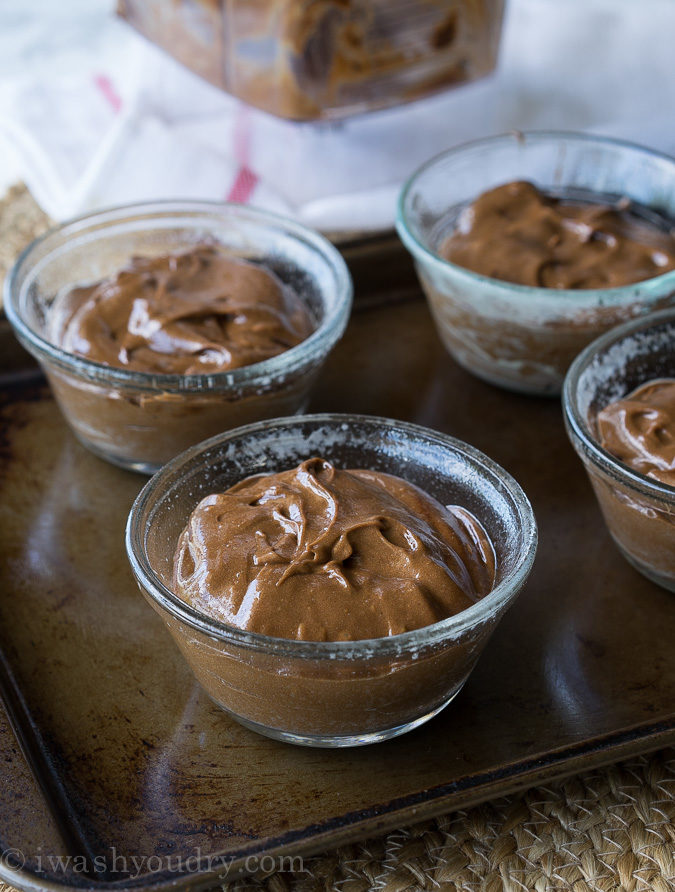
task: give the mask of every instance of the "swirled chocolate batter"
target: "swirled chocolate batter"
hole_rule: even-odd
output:
[[[239,368],[271,358],[302,342],[314,329],[308,311],[301,299],[268,271],[252,263],[233,257],[210,245],[200,245],[184,252],[155,257],[135,257],[115,275],[91,285],[72,288],[58,297],[50,321],[52,339],[65,350],[103,364],[142,372],[180,374],[206,374]]]
[[[675,236],[635,213],[627,201],[614,205],[562,199],[548,195],[529,182],[514,181],[485,192],[460,213],[456,230],[441,244],[440,255],[460,266],[486,276],[522,285],[560,289],[598,289],[622,286],[652,278],[675,268]]]
[[[656,379],[643,384],[627,396],[610,404],[597,414],[597,428],[601,445],[616,458],[633,469],[666,484],[675,487],[675,379]]]
[[[464,610],[492,589],[495,579],[495,556],[491,542],[479,522],[463,507],[445,507],[414,485],[394,476],[369,470],[339,470],[322,458],[313,458],[286,472],[248,477],[225,492],[204,498],[193,512],[175,552],[173,582],[176,592],[197,610],[236,627],[276,637],[317,641],[353,640],[389,636],[428,625]]]

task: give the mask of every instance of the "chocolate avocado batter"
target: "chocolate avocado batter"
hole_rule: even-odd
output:
[[[603,447],[625,465],[662,483],[675,487],[675,379],[655,379],[643,384],[627,396],[608,405],[598,413],[594,420],[597,440]],[[622,483],[620,479],[589,467],[589,475],[610,532],[630,561],[649,577],[672,590],[675,583],[675,516],[672,498],[642,492],[634,486]]]
[[[643,384],[627,396],[606,406],[597,416],[597,426],[601,445],[616,458],[633,469],[666,484],[675,487],[675,379],[656,379]]]
[[[286,472],[249,477],[221,494],[209,495],[198,504],[179,540],[174,559],[174,586],[177,593],[197,610],[236,627],[275,637],[315,641],[353,640],[389,636],[426,626],[466,609],[492,589],[495,579],[495,556],[491,542],[479,522],[468,511],[455,506],[447,508],[415,486],[393,475],[367,470],[339,470],[322,458],[313,458]]]
[[[277,355],[302,342],[314,329],[307,310],[298,296],[283,286],[273,274],[253,264],[227,255],[213,246],[199,245],[185,252],[157,257],[135,257],[118,273],[95,284],[70,289],[58,298],[51,320],[51,338],[65,350],[103,364],[141,372],[179,374],[208,374],[247,366]]]
[[[628,203],[613,205],[558,199],[540,191],[533,183],[514,181],[485,192],[460,214],[456,230],[441,245],[440,256],[460,266],[486,276],[522,285],[560,289],[597,289],[618,287],[652,278],[675,268],[675,239],[672,234],[632,212]]]

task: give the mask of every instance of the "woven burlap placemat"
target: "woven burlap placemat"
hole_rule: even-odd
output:
[[[0,201],[0,286],[2,285],[7,272],[22,249],[33,239],[43,232],[48,226],[50,222],[48,217],[39,207],[23,184],[16,184],[10,188]],[[0,287],[0,310],[2,307],[2,288]]]
[[[560,782],[445,815],[436,819],[304,859],[301,872],[289,873],[276,872],[224,884],[222,892],[292,892],[371,892],[415,892],[419,890],[446,890],[450,892],[559,892],[624,892],[672,892],[675,888],[675,747]],[[1,883],[0,892],[16,892]]]
[[[223,886],[229,892],[250,892],[259,888],[270,892],[336,890],[343,892],[442,890],[449,892],[514,892],[526,891],[607,892],[611,890],[673,892],[675,885],[675,747],[517,795],[509,796],[339,849],[304,861],[304,874],[274,874]]]
[[[438,890],[477,892],[558,892],[608,892],[612,890],[668,892],[675,890],[675,747],[660,752],[484,804],[303,860],[301,872],[274,872],[255,878],[224,884],[223,892],[250,892],[260,888],[270,892],[336,890],[343,892]],[[15,185],[0,203],[0,281],[20,250],[49,224],[24,187]],[[10,887],[0,883],[0,892],[11,892]]]

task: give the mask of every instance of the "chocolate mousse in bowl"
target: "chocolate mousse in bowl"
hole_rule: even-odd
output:
[[[625,324],[607,333],[587,347],[573,363],[565,380],[563,402],[568,434],[588,473],[609,531],[623,555],[644,575],[671,591],[675,589],[675,310],[669,309]]]
[[[415,173],[401,193],[397,225],[400,236],[413,255],[441,339],[456,361],[490,383],[531,394],[558,394],[569,365],[582,348],[606,330],[637,316],[673,305],[675,289],[675,160],[639,146],[599,137],[562,133],[513,133],[472,143],[437,156]]]
[[[346,327],[351,303],[351,281],[342,257],[325,238],[289,220],[243,206],[188,201],[137,205],[100,212],[59,226],[31,245],[20,257],[6,283],[6,309],[18,337],[42,364],[61,409],[77,437],[96,454],[123,467],[150,473],[191,445],[224,430],[269,417],[303,411],[318,370]]]
[[[383,740],[411,729],[434,716],[458,694],[500,618],[521,589],[529,573],[536,548],[536,527],[530,504],[515,480],[479,452],[442,434],[400,422],[361,416],[318,415],[277,419],[229,432],[192,448],[165,466],[142,490],[131,511],[127,527],[127,552],[142,593],[163,619],[201,685],[214,701],[248,728],[285,741],[316,746],[353,746]]]

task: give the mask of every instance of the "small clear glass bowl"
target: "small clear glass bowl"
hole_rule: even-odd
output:
[[[440,257],[437,250],[454,229],[459,211],[488,189],[515,180],[527,180],[564,197],[614,201],[624,196],[668,219],[675,220],[675,159],[638,146],[606,138],[563,132],[513,133],[476,141],[444,153],[427,162],[407,181],[399,201],[396,229],[413,258],[442,342],[458,363],[489,383],[529,394],[558,395],[567,369],[580,350],[604,331],[633,317],[673,305],[675,270],[639,283],[609,289],[563,290],[518,285],[477,274]]]
[[[588,474],[610,533],[622,554],[639,572],[670,591],[675,591],[675,488],[635,471],[611,455],[598,443],[596,425],[597,414],[609,403],[622,398],[644,383],[655,378],[675,377],[675,308],[629,322],[603,335],[586,348],[572,364],[564,383],[563,405],[568,435]]]
[[[345,329],[351,308],[352,286],[347,267],[338,251],[322,236],[290,220],[266,212],[234,204],[188,201],[172,201],[132,205],[102,211],[65,223],[33,242],[19,257],[5,284],[5,310],[19,340],[40,361],[64,416],[80,441],[102,458],[129,469],[150,474],[186,448],[224,430],[266,418],[303,411],[319,369]],[[47,338],[49,315],[56,296],[65,288],[102,279],[117,272],[134,255],[154,256],[187,249],[204,242],[223,246],[234,255],[256,262],[271,270],[305,301],[317,328],[305,341],[281,354],[249,366],[219,373],[190,375],[145,373],[110,367],[62,350]]]
[[[458,694],[505,610],[515,600],[531,569],[538,535],[532,509],[520,486],[500,467],[473,448],[440,433],[397,421],[363,416],[328,414],[277,419],[231,431],[192,448],[172,461],[145,485],[130,511],[126,534],[127,554],[142,593],[163,619],[201,685],[214,701],[245,726],[273,738],[304,745],[334,747],[367,744],[399,735],[432,718]],[[270,637],[237,629],[194,610],[170,589],[176,543],[193,509],[206,494],[223,491],[249,475],[285,470],[316,454],[342,467],[368,468],[402,476],[446,504],[461,504],[479,518],[493,541],[497,556],[497,583],[492,592],[460,614],[424,628],[391,637],[347,642],[309,642]]]

